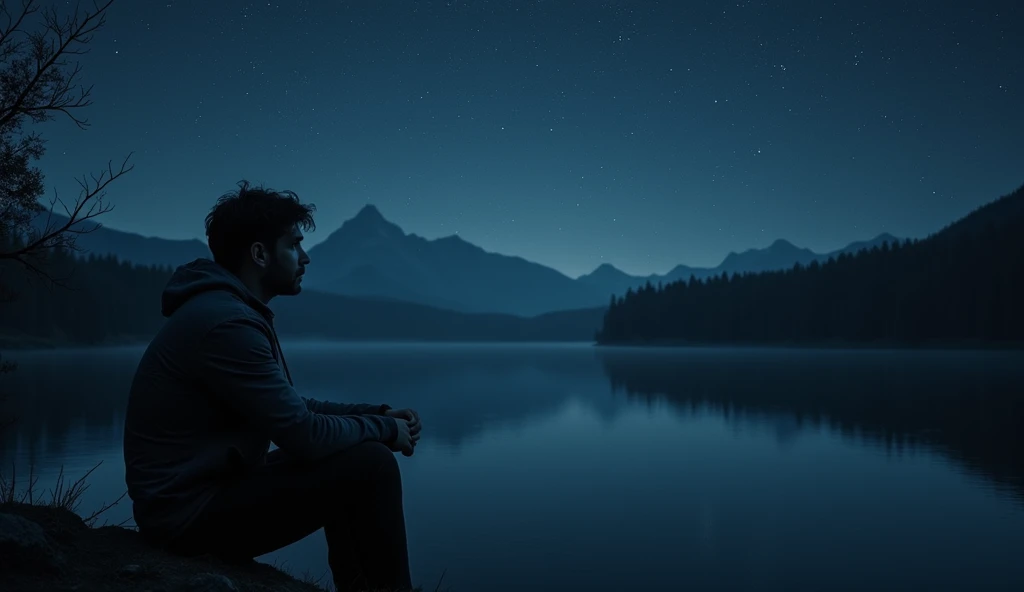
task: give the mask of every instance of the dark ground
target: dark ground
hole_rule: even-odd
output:
[[[115,592],[242,591],[323,592],[325,588],[296,579],[273,567],[256,561],[234,565],[209,557],[183,558],[170,555],[146,545],[135,530],[117,526],[91,528],[77,515],[65,509],[16,503],[0,504],[0,512],[22,517],[42,527],[49,548],[29,544],[16,550],[10,543],[11,532],[0,532],[0,590],[7,592],[36,591]],[[315,574],[311,581],[329,582],[329,574]],[[225,576],[229,583],[215,576]]]

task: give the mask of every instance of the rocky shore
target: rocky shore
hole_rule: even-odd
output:
[[[269,565],[253,561],[242,564],[229,564],[211,557],[183,558],[170,555],[148,546],[135,530],[118,526],[90,527],[76,514],[64,508],[18,503],[2,503],[0,507],[0,590],[7,592],[37,591],[112,592],[258,592],[269,591],[292,592],[325,592],[330,574],[317,574],[309,581],[301,581]]]

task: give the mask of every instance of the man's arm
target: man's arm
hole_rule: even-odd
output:
[[[343,416],[323,414],[312,411],[307,403],[289,383],[272,353],[270,339],[264,328],[256,320],[236,319],[216,325],[202,342],[200,356],[204,379],[214,395],[272,440],[280,449],[299,458],[314,461],[365,441],[389,442],[397,436],[397,424],[393,418],[372,415],[362,416]]]
[[[303,397],[308,409],[313,412],[328,415],[384,415],[385,405],[377,404],[353,404],[332,402]]]

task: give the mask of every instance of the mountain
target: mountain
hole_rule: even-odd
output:
[[[0,305],[0,348],[66,345],[88,345],[148,341],[165,322],[160,313],[160,296],[171,275],[170,268],[121,264],[113,256],[76,259],[65,253],[55,253],[46,266],[55,277],[69,278],[67,288],[53,289],[44,282],[30,281],[31,275],[24,267],[9,260],[0,260],[0,276],[16,296]],[[456,312],[405,302],[363,299],[306,290],[298,296],[276,298],[270,305],[276,314],[275,323],[281,335],[288,338],[334,340],[495,341],[511,342],[592,341],[603,320],[605,307],[552,313],[529,318],[503,314],[473,314]]]
[[[576,281],[581,284],[588,286],[597,293],[606,294],[608,300],[612,294],[621,295],[631,288],[635,289],[649,281],[653,284],[666,281],[666,277],[670,276],[678,269],[683,273],[682,268],[691,269],[685,266],[679,266],[671,272],[665,276],[654,274],[646,276],[633,276],[622,271],[608,263],[603,263],[592,272],[578,277]],[[690,277],[687,273],[685,277]]]
[[[1024,337],[1024,253],[1024,186],[922,240],[895,242],[829,258],[824,262],[765,273],[713,277],[697,283],[680,283],[643,288],[611,303],[598,339],[601,344],[644,343],[797,344],[938,345],[1022,346]]]
[[[859,241],[851,243],[845,247],[825,254],[818,257],[819,263],[826,261],[829,257],[836,258],[843,254],[855,255],[860,251],[866,249],[870,250],[875,247],[881,248],[885,242],[891,246],[897,242],[903,242],[902,240],[888,233],[882,233],[874,238],[866,241]]]
[[[807,248],[800,248],[785,240],[780,239],[775,241],[768,247],[764,249],[749,249],[741,253],[730,252],[716,269],[717,274],[724,272],[728,274],[750,272],[756,273],[788,268],[797,263],[806,265],[820,256]]]
[[[608,264],[603,264],[590,273],[579,277],[578,281],[606,294],[622,295],[630,288],[637,289],[649,282],[653,285],[689,280],[690,276],[700,279],[727,274],[770,271],[789,269],[797,263],[807,265],[814,261],[821,263],[844,254],[854,254],[863,249],[869,249],[887,242],[891,244],[899,240],[890,234],[884,233],[868,240],[854,242],[842,248],[825,253],[816,253],[810,249],[797,247],[788,241],[780,239],[763,249],[749,249],[739,253],[730,252],[717,267],[694,267],[678,265],[664,275],[632,276]]]
[[[962,218],[946,226],[934,235],[939,240],[947,240],[961,237],[974,236],[999,230],[1009,225],[1016,224],[1019,220],[1024,219],[1024,184],[1021,187],[1006,196],[977,208]]]
[[[517,257],[488,252],[456,236],[429,240],[414,234],[406,234],[401,228],[385,219],[376,207],[367,205],[326,239],[309,250],[312,263],[307,272],[305,284],[309,288],[343,295],[387,297],[468,312],[497,312],[526,316],[532,316],[552,311],[593,307],[605,304],[608,297],[548,267]]]
[[[605,263],[589,274],[573,279],[546,266],[517,257],[488,252],[456,235],[430,240],[407,232],[385,218],[374,205],[367,205],[319,244],[310,249],[311,263],[305,282],[306,288],[359,298],[410,302],[462,312],[490,312],[529,316],[555,311],[606,306],[612,294],[622,295],[630,288],[639,288],[649,281],[653,285],[716,275],[791,268],[795,262],[808,263],[896,239],[888,234],[866,241],[858,242],[831,253],[818,254],[781,239],[764,248],[731,253],[715,268],[702,268],[679,265],[664,275],[633,276]],[[176,266],[199,257],[210,257],[207,246],[199,240],[175,240],[147,237],[102,226],[78,238],[81,249],[100,256],[111,255],[137,264]],[[96,228],[95,222],[84,222],[81,228]]]
[[[680,265],[665,275],[631,276],[608,264],[601,265],[592,273],[573,279],[545,266],[516,257],[488,252],[454,235],[432,240],[406,233],[398,226],[386,219],[375,206],[367,205],[325,240],[310,250],[312,262],[305,285],[322,291],[353,296],[397,299],[465,312],[497,312],[529,316],[551,311],[593,307],[606,304],[612,294],[622,295],[629,287],[637,288],[649,280],[653,283],[728,273],[754,272],[790,268],[797,262],[806,264],[813,260],[823,260],[852,248],[879,243],[889,235],[854,244],[833,253],[818,254],[780,239],[765,249],[753,249],[738,253],[730,253],[718,267],[701,269]]]
[[[136,264],[148,266],[154,265],[175,267],[200,257],[210,257],[210,252],[206,244],[196,239],[180,240],[143,236],[139,234],[108,228],[94,221],[100,218],[95,218],[78,224],[73,228],[92,231],[76,236],[76,245],[84,254],[113,255],[122,261],[130,261]],[[50,219],[50,227],[60,227],[67,223],[68,217],[54,213]],[[47,220],[47,214],[35,218],[33,225],[36,230],[43,230]]]
[[[508,314],[486,313],[464,313],[407,302],[350,297],[304,289],[302,294],[293,298],[280,298],[273,302],[275,321],[283,337],[311,339],[315,338],[352,340],[493,341],[517,342],[592,341],[603,320],[605,307],[560,311],[527,318]]]

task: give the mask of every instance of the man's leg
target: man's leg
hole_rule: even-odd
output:
[[[378,442],[366,442],[315,463],[301,463],[276,450],[268,454],[267,463],[233,479],[215,498],[174,547],[179,551],[212,554],[241,559],[253,558],[289,545],[324,527],[328,547],[328,559],[338,591],[370,589],[402,590],[411,588],[400,472],[394,453]]]

